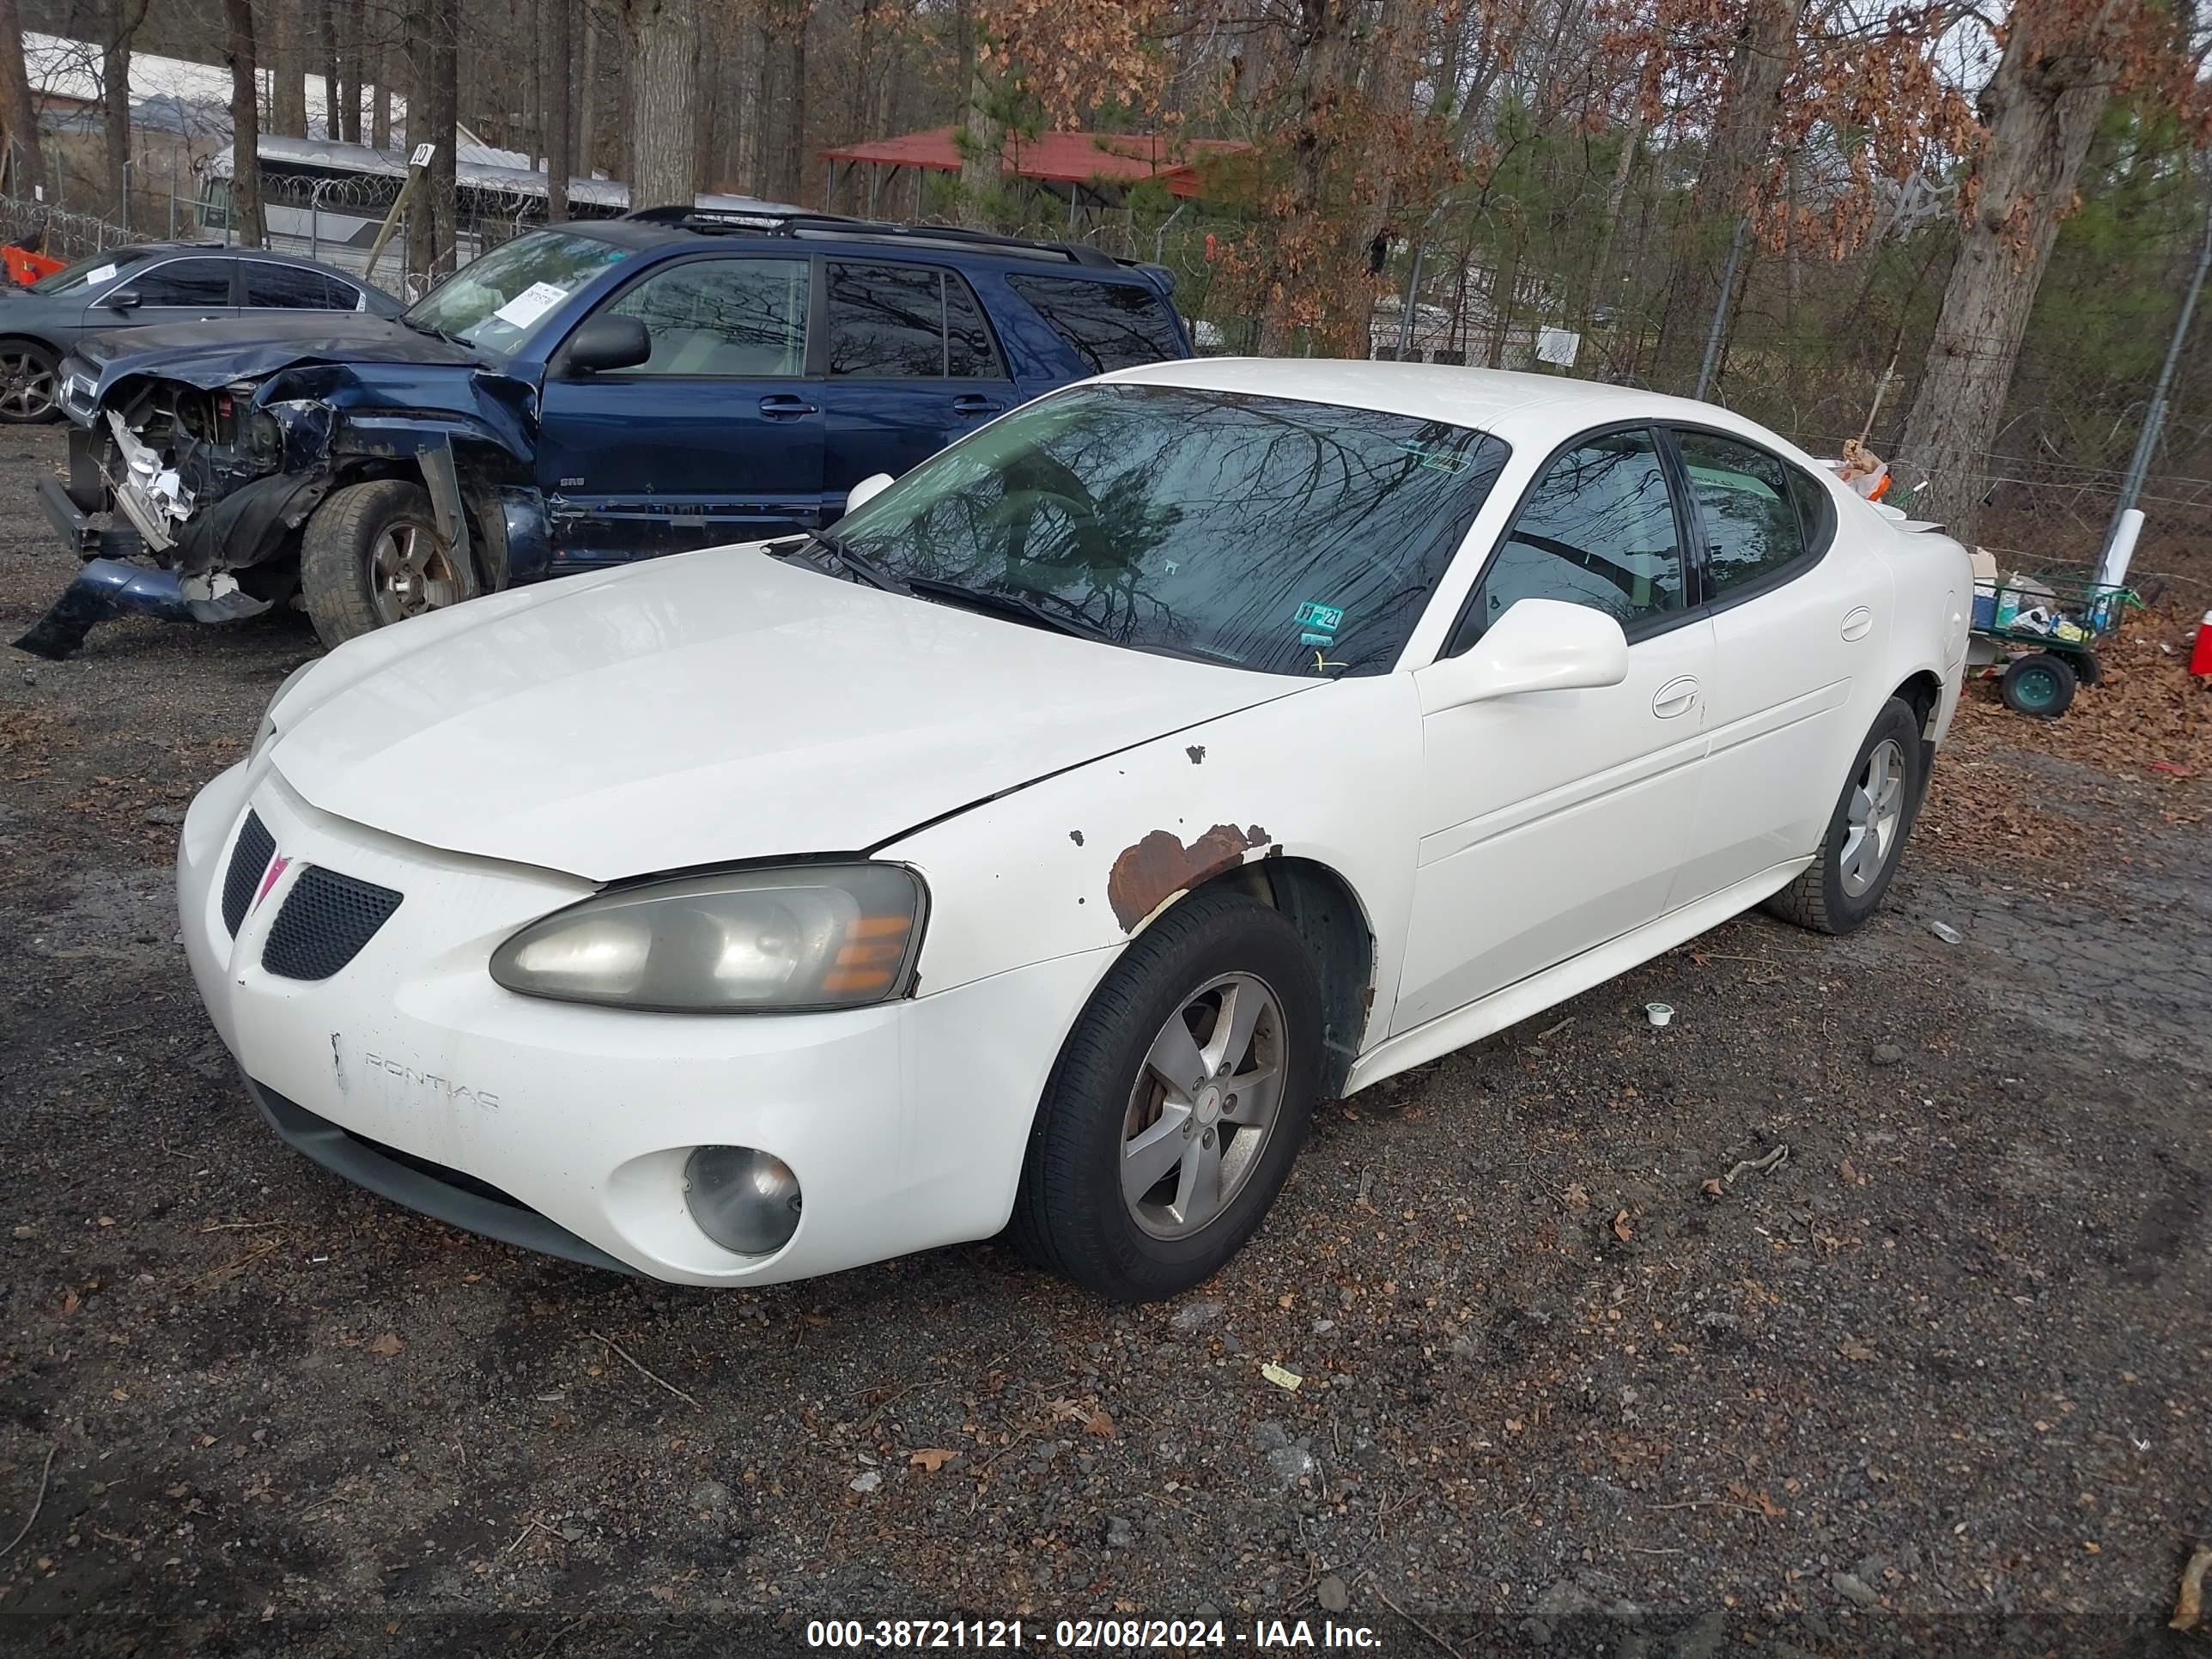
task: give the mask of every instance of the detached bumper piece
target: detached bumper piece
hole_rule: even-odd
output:
[[[232,586],[217,594],[208,577],[187,577],[179,571],[152,569],[110,558],[93,558],[43,617],[13,643],[15,647],[51,660],[65,660],[81,647],[93,626],[122,616],[145,616],[172,622],[220,623],[242,620],[260,614],[271,607]]]
[[[292,1147],[338,1176],[404,1207],[481,1235],[579,1263],[629,1275],[630,1268],[501,1190],[466,1175],[351,1133],[247,1078],[246,1083],[266,1122]]]

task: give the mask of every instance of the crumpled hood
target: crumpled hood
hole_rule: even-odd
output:
[[[365,313],[302,313],[296,318],[254,318],[159,325],[109,331],[88,336],[76,348],[75,355],[98,373],[95,397],[102,397],[119,379],[150,374],[211,391],[240,380],[257,380],[289,367],[306,364],[365,362],[479,368],[487,361],[460,346],[390,319]]]
[[[273,766],[310,804],[337,816],[436,848],[561,870],[597,881],[762,857],[866,850],[946,813],[1102,755],[1305,688],[1304,682],[1118,648],[863,586],[737,547],[707,550],[473,602],[349,642],[299,682],[277,707]]]

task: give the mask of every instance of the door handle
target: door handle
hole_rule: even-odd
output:
[[[1689,711],[1696,703],[1699,690],[1699,682],[1692,676],[1681,676],[1663,684],[1655,695],[1652,706],[1655,715],[1662,719],[1675,718]]]
[[[1873,617],[1869,607],[1862,605],[1855,607],[1845,614],[1841,625],[1841,637],[1847,641],[1855,641],[1863,638],[1872,630]]]
[[[968,416],[997,413],[1002,406],[994,399],[985,395],[970,393],[956,396],[952,405],[955,414]]]
[[[759,404],[761,412],[770,418],[783,419],[798,418],[817,413],[817,407],[789,394],[773,394],[761,398]]]

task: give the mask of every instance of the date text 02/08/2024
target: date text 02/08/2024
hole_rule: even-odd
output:
[[[1170,1620],[1134,1619],[1027,1620],[926,1619],[889,1620],[836,1620],[809,1621],[805,1635],[809,1649],[874,1651],[985,1649],[1120,1652],[1241,1649],[1259,1653],[1326,1649],[1380,1651],[1381,1635],[1370,1626],[1297,1619],[1259,1619],[1243,1627],[1217,1620]]]

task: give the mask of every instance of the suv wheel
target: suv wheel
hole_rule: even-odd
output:
[[[300,579],[305,604],[320,640],[330,647],[380,627],[472,598],[480,591],[471,562],[440,538],[428,490],[412,480],[386,479],[350,485],[332,492],[308,520],[302,533]]]
[[[1031,1261],[1117,1301],[1163,1299],[1204,1281],[1231,1258],[1257,1228],[1281,1188],[1306,1133],[1322,1064],[1322,998],[1317,972],[1297,933],[1279,912],[1248,896],[1222,890],[1186,898],[1137,939],[1103,982],[1067,1038],[1033,1128],[1011,1228],[1014,1243]]]

